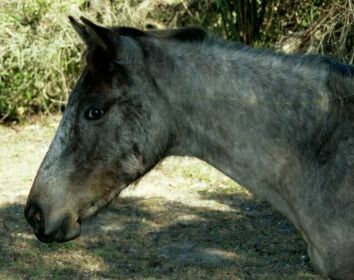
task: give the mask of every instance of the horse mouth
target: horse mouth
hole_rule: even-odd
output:
[[[51,243],[56,242],[60,243],[69,241],[77,238],[80,234],[81,229],[81,225],[79,221],[69,221],[68,219],[66,223],[65,220],[64,220],[60,227],[57,229],[49,233],[45,233],[42,231],[34,229],[34,233],[37,239],[42,242],[45,243]]]
[[[75,239],[80,236],[80,225],[78,225],[77,229],[72,233],[70,235],[64,234],[58,233],[60,234],[50,235],[44,235],[34,232],[35,235],[38,240],[44,243],[52,243],[56,242],[59,243],[67,242]]]

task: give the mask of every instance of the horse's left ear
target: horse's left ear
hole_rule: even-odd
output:
[[[68,18],[72,26],[81,38],[85,43],[87,46],[91,44],[91,36],[86,29],[84,25],[78,22],[74,17],[70,16],[68,16]]]
[[[80,17],[80,20],[84,23],[82,24],[75,20],[73,17],[69,16],[69,19],[72,25],[77,32],[89,48],[93,45],[99,46],[101,48],[110,55],[115,56],[117,47],[119,43],[119,37],[112,30],[98,25],[92,22],[84,17]]]

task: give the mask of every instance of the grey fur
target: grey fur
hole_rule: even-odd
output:
[[[77,222],[98,210],[131,182],[142,176],[163,158],[169,155],[194,156],[208,162],[257,195],[265,199],[292,221],[307,242],[310,257],[322,276],[332,279],[354,279],[354,135],[352,94],[354,68],[322,56],[286,55],[221,41],[194,29],[189,34],[175,31],[169,36],[164,32],[147,33],[140,30],[113,28],[118,44],[105,62],[106,51],[99,50],[100,44],[89,46],[88,64],[71,95],[59,129],[36,177],[26,206],[26,215],[41,240],[47,242],[68,240],[77,237]],[[108,104],[105,116],[100,121],[86,121],[83,116],[85,109],[95,103]],[[59,215],[70,215],[66,226],[58,225]],[[37,224],[32,220],[37,210],[42,215]],[[75,28],[85,28],[79,24]]]

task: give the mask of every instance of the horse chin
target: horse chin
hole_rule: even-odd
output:
[[[56,241],[54,237],[44,236],[40,235],[36,233],[35,234],[36,238],[40,241],[44,243],[52,243]]]
[[[92,204],[88,207],[84,207],[80,212],[79,218],[78,222],[81,223],[82,221],[87,219],[97,214],[102,208],[107,207],[114,198],[117,197],[124,188],[119,188],[118,190],[114,190],[104,195],[93,204]]]

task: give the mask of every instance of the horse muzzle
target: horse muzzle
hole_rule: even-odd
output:
[[[35,235],[40,241],[45,243],[60,242],[65,242],[77,238],[80,234],[80,224],[78,220],[74,215],[67,212],[61,211],[56,211],[51,215],[44,215],[43,209],[38,202],[34,201],[28,201],[25,210],[25,217],[28,222],[31,226]]]

